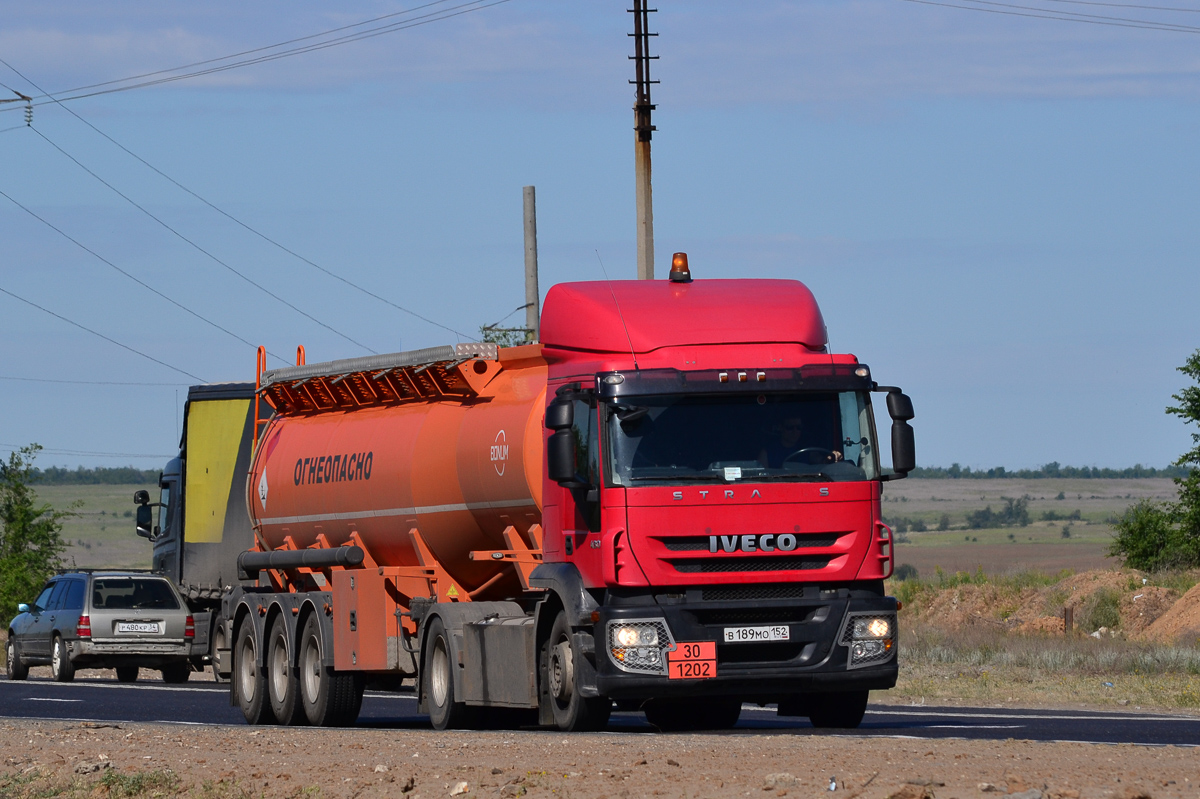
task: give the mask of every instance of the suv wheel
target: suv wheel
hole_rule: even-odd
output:
[[[22,661],[17,651],[11,630],[6,643],[6,675],[8,680],[25,680],[28,675],[28,667]]]
[[[52,645],[51,672],[54,680],[60,682],[71,682],[75,676],[75,666],[70,660],[66,645],[61,636],[56,635],[53,640]]]

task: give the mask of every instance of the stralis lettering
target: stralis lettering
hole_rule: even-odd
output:
[[[764,552],[779,551],[789,552],[796,549],[798,543],[796,535],[788,533],[783,534],[754,534],[721,536],[709,535],[709,552],[716,553],[722,551],[728,553],[739,551],[748,552],[760,551]]]
[[[294,471],[294,485],[329,483],[363,480],[369,480],[372,472],[373,452],[347,454],[297,459]]]

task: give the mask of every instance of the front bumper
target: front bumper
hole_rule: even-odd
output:
[[[602,608],[594,632],[597,694],[617,699],[700,696],[737,696],[746,701],[771,701],[806,693],[886,689],[895,686],[898,672],[894,625],[888,654],[867,664],[851,664],[846,627],[848,618],[864,613],[890,616],[894,623],[897,612],[896,600],[871,591],[813,586],[796,590],[799,595],[788,599],[704,601],[702,590],[690,590],[683,594],[611,598]],[[631,673],[619,667],[609,650],[607,632],[610,621],[654,619],[663,618],[678,650],[683,643],[712,642],[715,646],[714,676],[700,679],[672,679],[666,674]],[[763,643],[724,643],[725,627],[787,625],[789,640]]]

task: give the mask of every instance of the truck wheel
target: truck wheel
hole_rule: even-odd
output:
[[[253,620],[248,618],[240,625],[234,651],[234,678],[237,682],[236,687],[238,703],[247,722],[252,725],[273,724],[275,720],[266,697],[267,690],[266,679],[258,663],[259,644],[257,640]]]
[[[267,641],[268,684],[270,705],[273,714],[280,723],[286,726],[300,725],[306,721],[302,704],[298,699],[300,690],[297,670],[292,667],[291,648],[285,617],[281,614],[275,617]]]
[[[228,681],[228,677],[221,674],[218,663],[218,649],[225,649],[229,647],[227,626],[226,622],[223,621],[217,624],[216,628],[213,632],[213,637],[211,645],[211,664],[214,682],[219,683],[223,683]]]
[[[648,722],[662,731],[714,730],[730,729],[735,726],[740,716],[741,708],[741,699],[726,698],[662,699],[651,700],[643,707]]]
[[[583,657],[576,649],[571,636],[572,631],[565,612],[560,610],[556,618],[549,638],[543,648],[543,658],[546,686],[556,725],[562,731],[595,731],[604,729],[607,725],[612,706],[611,700],[604,698],[586,698],[579,695],[576,665]]]
[[[830,728],[851,729],[859,727],[865,713],[870,691],[857,691],[817,694],[810,697],[809,718],[812,725],[817,728]]]
[[[346,726],[355,723],[360,710],[363,693],[363,685],[356,675],[336,672],[324,665],[323,654],[325,650],[320,622],[314,613],[307,617],[300,639],[300,671],[299,684],[300,702],[304,714],[310,724],[321,727]]]
[[[70,661],[68,652],[65,644],[61,637],[56,635],[53,640],[52,645],[51,674],[54,680],[60,682],[68,682],[73,681],[75,674],[74,664]]]
[[[21,659],[10,631],[9,637],[6,643],[6,675],[7,679],[16,681],[25,680],[28,676],[28,668]]]
[[[187,662],[164,665],[160,670],[163,681],[169,684],[179,684],[186,683],[189,678],[191,670],[191,665]]]
[[[126,683],[131,683],[136,682],[139,676],[139,668],[135,666],[120,666],[115,668],[116,677],[119,682]]]
[[[468,728],[472,709],[455,700],[453,668],[455,661],[451,654],[453,650],[449,636],[440,617],[436,617],[430,622],[423,659],[422,678],[424,682],[423,690],[429,709],[431,723],[436,730]]]

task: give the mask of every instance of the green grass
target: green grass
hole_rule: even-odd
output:
[[[36,487],[39,500],[60,509],[70,509],[76,503],[74,511],[77,515],[64,521],[63,538],[69,547],[63,556],[66,565],[90,568],[149,568],[151,560],[151,545],[146,539],[137,537],[134,530],[132,494],[139,489],[147,489],[156,502],[158,495],[158,486],[118,485],[54,485]]]

